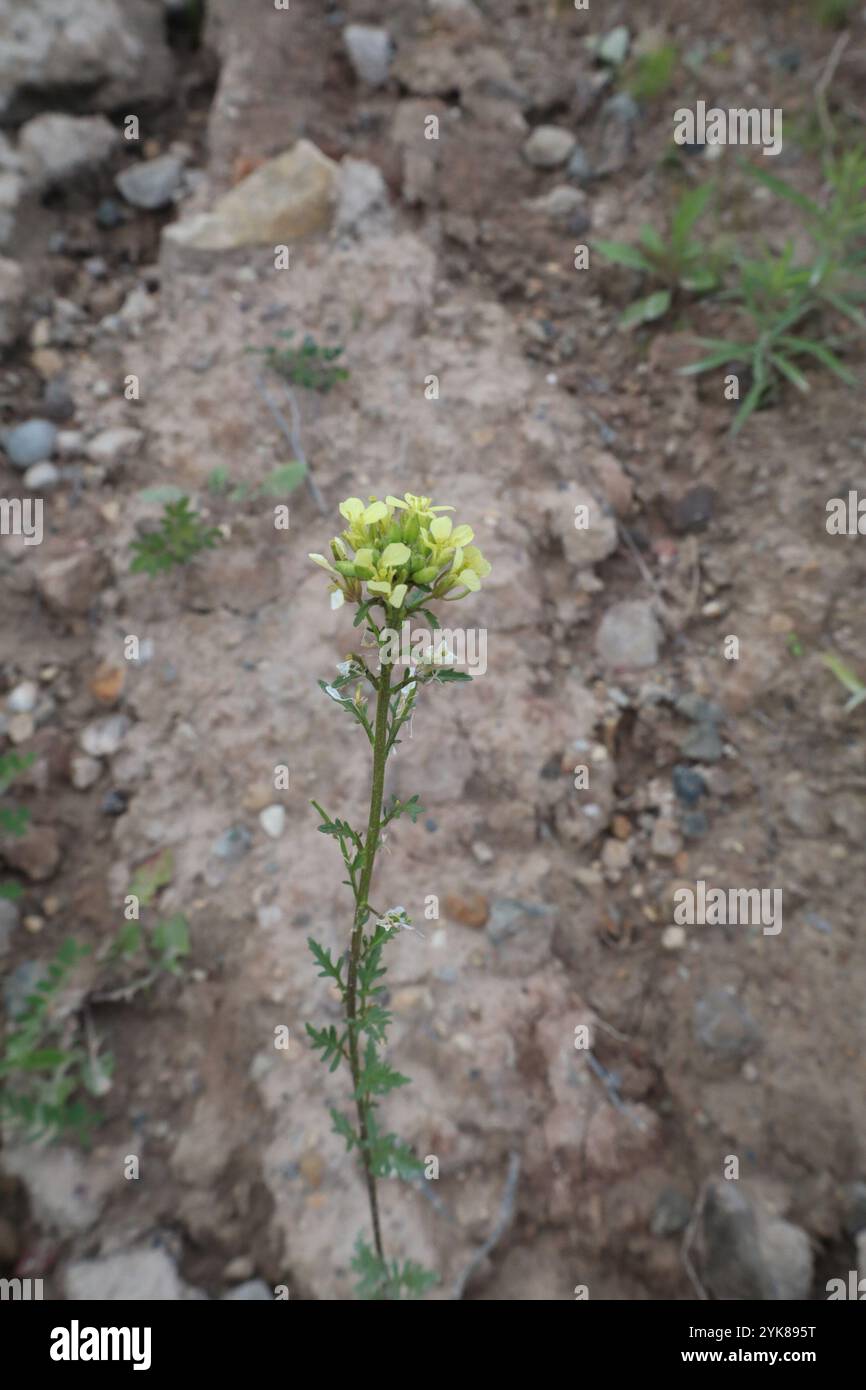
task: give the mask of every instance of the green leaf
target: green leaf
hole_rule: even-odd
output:
[[[847,385],[852,386],[856,385],[856,379],[830,350],[823,344],[790,336],[784,336],[778,340],[784,345],[794,349],[797,353],[812,356],[830,370]]]
[[[178,961],[189,954],[190,948],[188,921],[181,913],[155,925],[152,935],[152,943],[160,958],[158,963],[167,970],[176,973]]]
[[[160,890],[172,881],[174,870],[174,856],[172,850],[167,848],[154,854],[137,866],[128,893],[137,897],[141,906],[148,907]]]
[[[619,327],[624,328],[635,326],[641,323],[653,321],[663,316],[669,308],[671,303],[671,292],[667,290],[659,290],[631,304],[619,318]]]
[[[138,495],[141,500],[150,503],[156,503],[165,504],[178,502],[187,497],[182,488],[172,484],[163,484],[141,490]]]
[[[638,248],[628,243],[605,240],[595,240],[591,243],[593,250],[597,250],[610,262],[623,265],[629,268],[645,272],[651,272],[653,268],[651,263]]]
[[[441,683],[465,683],[474,679],[467,673],[458,672],[450,669],[436,670],[430,679],[434,682]]]
[[[363,1100],[370,1095],[383,1095],[410,1083],[410,1079],[392,1069],[388,1063],[377,1055],[374,1037],[370,1037],[365,1052],[364,1066],[359,1077],[359,1082],[354,1094],[357,1100]]]
[[[387,1261],[378,1255],[359,1236],[350,1265],[358,1277],[356,1292],[363,1301],[399,1301],[405,1298],[418,1298],[438,1282],[438,1276],[412,1260],[401,1264],[398,1260]]]
[[[347,1151],[351,1151],[354,1147],[360,1147],[360,1137],[352,1127],[347,1118],[340,1112],[333,1107],[328,1110],[332,1119],[333,1131],[345,1140]]]
[[[394,795],[384,814],[383,825],[404,815],[408,815],[414,825],[417,821],[418,817],[424,813],[425,808],[420,805],[417,793],[403,803]]]
[[[307,471],[306,464],[300,461],[295,461],[277,468],[263,481],[260,488],[261,493],[270,496],[288,496],[296,489],[303,480]]]
[[[342,989],[343,983],[341,977],[342,962],[335,963],[332,959],[330,949],[323,948],[313,937],[307,937],[307,944],[316,962],[320,968],[318,978],[332,978]]]
[[[815,202],[778,177],[768,172],[760,166],[743,161],[744,165],[749,174],[777,195],[785,199],[796,206],[811,217],[820,217],[822,210]]]
[[[771,353],[769,359],[772,365],[795,386],[797,390],[805,394],[809,392],[809,383],[803,373],[790,362],[780,353]]]
[[[714,191],[713,184],[704,184],[684,194],[678,202],[671,221],[671,236],[674,243],[679,246],[683,246],[690,232],[705,210]]]

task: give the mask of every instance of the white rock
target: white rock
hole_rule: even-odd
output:
[[[35,709],[38,698],[38,687],[34,681],[24,681],[12,689],[6,700],[6,707],[12,714],[29,713]]]
[[[84,436],[82,431],[76,430],[62,430],[58,432],[56,451],[61,460],[80,456],[84,446]]]
[[[285,808],[279,804],[272,804],[261,811],[259,817],[260,824],[267,835],[275,839],[282,835],[285,825]]]
[[[170,205],[180,191],[183,173],[183,162],[175,156],[166,154],[130,165],[116,176],[115,184],[123,196],[132,206],[144,210],[157,210]]]
[[[117,427],[103,431],[90,440],[85,451],[87,458],[92,462],[101,466],[110,467],[126,461],[138,453],[144,440],[144,435],[142,431],[129,427]]]
[[[77,790],[87,790],[96,783],[102,773],[102,764],[96,759],[85,754],[75,754],[70,760],[70,780],[73,787]]]
[[[147,0],[73,0],[0,0],[0,113],[20,120],[49,103],[39,98],[60,90],[83,95],[90,110],[111,110],[123,104],[123,111],[137,111],[142,100],[168,97],[173,79],[173,61],[165,41],[162,12]]]
[[[71,1301],[123,1301],[128,1302],[155,1301],[183,1301],[202,1296],[184,1284],[167,1252],[158,1248],[138,1248],[97,1259],[75,1261],[67,1267],[65,1279],[66,1298]]]
[[[378,166],[365,161],[348,158],[343,159],[340,167],[337,208],[334,220],[334,230],[339,235],[354,235],[359,237],[373,233],[388,231],[393,221],[387,187]]]
[[[33,465],[25,472],[23,481],[26,488],[32,492],[43,493],[53,491],[61,481],[61,472],[53,463],[45,461]]]
[[[603,664],[616,668],[645,668],[657,664],[661,633],[651,605],[643,601],[627,601],[613,605],[604,615],[596,636],[596,651]]]
[[[30,120],[22,128],[19,135],[19,150],[23,159],[28,182],[39,191],[63,184],[103,165],[120,142],[120,133],[102,115],[78,117],[57,113],[45,113]]]
[[[566,162],[576,146],[577,141],[573,134],[564,128],[550,125],[544,125],[536,128],[525,142],[523,152],[527,161],[535,167],[544,169],[553,168]]]
[[[121,748],[132,722],[123,714],[115,714],[95,720],[82,730],[79,737],[79,745],[85,753],[94,758],[111,756]]]
[[[665,949],[673,951],[680,950],[685,947],[687,939],[686,933],[683,927],[675,925],[671,925],[666,928],[662,934],[662,945]]]
[[[391,37],[384,28],[359,24],[350,24],[343,30],[343,39],[351,63],[357,77],[363,82],[374,87],[381,86],[387,81],[392,51]]]
[[[560,185],[541,197],[529,201],[527,206],[533,211],[541,214],[556,222],[567,222],[586,209],[587,201],[586,195],[580,190],[569,185]]]

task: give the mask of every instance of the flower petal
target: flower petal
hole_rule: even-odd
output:
[[[458,577],[460,583],[464,584],[469,590],[475,592],[481,588],[480,579],[473,569],[466,568],[461,571]]]
[[[340,514],[351,523],[355,522],[361,517],[364,512],[364,504],[362,500],[351,496],[339,505]]]
[[[389,601],[392,607],[397,608],[401,607],[405,598],[408,588],[407,584],[398,584],[393,589],[390,596]]]
[[[381,501],[375,501],[368,506],[363,512],[362,520],[365,525],[371,525],[384,519],[388,516],[388,509],[385,503]]]
[[[393,542],[386,547],[380,558],[380,565],[384,567],[398,567],[406,563],[411,557],[411,552],[408,546],[399,542]]]
[[[436,517],[430,524],[429,530],[432,537],[437,543],[441,544],[448,540],[452,530],[452,523],[449,517]]]

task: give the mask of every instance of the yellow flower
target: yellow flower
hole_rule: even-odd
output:
[[[339,510],[348,527],[330,542],[333,562],[322,555],[311,553],[310,558],[332,575],[331,600],[335,608],[347,600],[357,604],[371,599],[388,611],[402,610],[411,613],[433,598],[459,598],[480,588],[480,580],[490,573],[490,566],[473,542],[474,534],[470,525],[455,525],[450,518],[438,514],[455,508],[434,503],[428,498],[406,493],[403,499],[388,495],[384,502],[373,496],[366,501],[353,496],[340,503]]]

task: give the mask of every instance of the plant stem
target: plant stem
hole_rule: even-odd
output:
[[[377,684],[377,694],[372,789],[361,879],[357,891],[355,916],[351,945],[345,1004],[348,1027],[349,1057],[356,1103],[365,1174],[376,1252],[380,1259],[384,1259],[381,1235],[375,1174],[372,1167],[368,1135],[368,1107],[360,1092],[359,1040],[356,1025],[357,993],[357,973],[361,954],[364,927],[369,913],[368,901],[380,827],[384,785],[389,707],[391,694],[391,665],[383,662]]]

